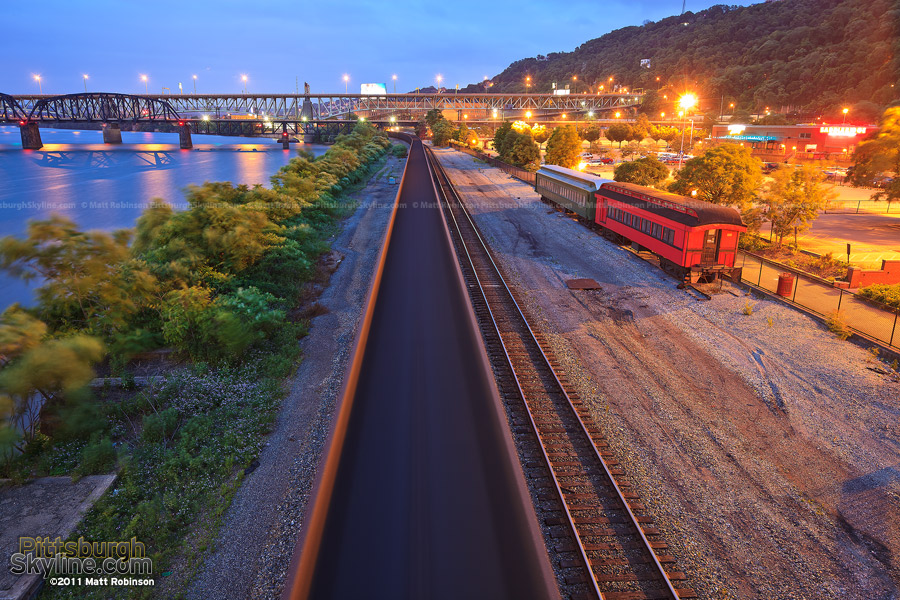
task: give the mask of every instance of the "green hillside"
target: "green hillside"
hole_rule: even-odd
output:
[[[678,94],[690,89],[700,95],[704,109],[718,109],[723,95],[726,103],[753,112],[765,108],[832,114],[840,107],[863,101],[886,105],[900,96],[900,62],[900,0],[782,0],[741,7],[719,5],[697,13],[691,12],[638,26],[622,28],[585,43],[574,50],[519,60],[495,77],[491,91],[510,92],[525,90],[525,76],[531,76],[531,91],[550,92],[552,82],[569,85],[577,75],[579,91],[607,83],[610,76],[622,86]],[[650,59],[650,68],[641,67],[641,59]]]

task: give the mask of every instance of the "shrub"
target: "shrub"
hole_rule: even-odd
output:
[[[852,335],[852,331],[846,321],[846,318],[843,312],[839,310],[835,310],[830,314],[826,320],[827,328],[841,340],[846,340]]]
[[[900,284],[889,285],[885,284],[874,284],[860,289],[858,293],[861,297],[880,302],[896,309],[900,309]]]
[[[81,464],[78,470],[80,474],[85,475],[102,473],[107,472],[115,465],[117,456],[116,451],[110,439],[107,437],[100,439],[96,439],[83,450]]]
[[[168,438],[174,433],[177,426],[178,418],[178,411],[174,408],[170,408],[158,413],[149,414],[144,416],[142,422],[143,427],[141,437],[146,441],[153,443],[161,442]]]
[[[756,305],[752,303],[748,300],[749,301],[745,301],[745,304],[742,310],[743,315],[751,316],[753,313],[755,306]]]
[[[399,158],[403,158],[407,157],[408,153],[408,148],[403,144],[394,144],[391,148],[391,152],[395,157]]]

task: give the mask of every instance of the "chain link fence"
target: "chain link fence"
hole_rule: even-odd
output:
[[[827,282],[758,256],[741,252],[742,281],[773,293],[778,293],[780,276],[784,273],[790,273],[793,277],[793,283],[785,298],[820,315],[827,317],[839,310],[850,328],[893,347],[900,348],[900,332],[898,332],[898,322],[900,311],[875,301],[862,298],[857,294],[844,289],[835,288]]]

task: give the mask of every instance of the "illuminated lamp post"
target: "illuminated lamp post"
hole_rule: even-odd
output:
[[[197,75],[192,75],[193,83],[193,87],[194,95],[198,94],[197,93],[197,87],[196,89],[197,81]]]
[[[396,95],[396,88],[397,76],[395,73],[393,76],[392,74],[393,86],[393,91]]]
[[[843,123],[846,123],[846,117],[849,111],[849,108],[843,108],[842,112],[843,114]]]
[[[148,81],[148,76],[146,75],[141,75],[140,78],[145,84],[145,94],[149,94]]]
[[[686,125],[687,111],[697,105],[698,99],[696,95],[691,93],[687,93],[679,99],[679,105],[683,110],[683,122],[681,147],[679,155],[679,162],[678,169],[681,170],[684,154],[684,132]],[[691,117],[691,138],[692,140],[693,126],[693,120]]]
[[[85,93],[87,93],[87,89],[86,84],[87,79],[89,78],[87,74],[83,74],[83,80]]]
[[[42,96],[42,83],[41,76],[39,75],[34,75],[34,79],[39,85],[39,92]]]

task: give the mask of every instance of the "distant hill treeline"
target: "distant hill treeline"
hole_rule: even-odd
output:
[[[841,107],[865,101],[885,105],[900,97],[900,30],[900,0],[782,0],[743,7],[719,5],[703,10],[617,30],[587,42],[571,52],[562,52],[519,60],[493,78],[492,92],[525,91],[525,76],[531,76],[531,91],[549,92],[553,81],[564,87],[578,77],[578,92],[607,83],[610,76],[622,86],[677,94],[691,90],[702,98],[702,109],[718,109],[724,96],[726,108],[733,101],[737,108],[755,112],[769,106],[774,109],[832,114]],[[481,84],[472,84],[466,91],[481,90]],[[650,59],[650,67],[641,67],[641,59]]]

